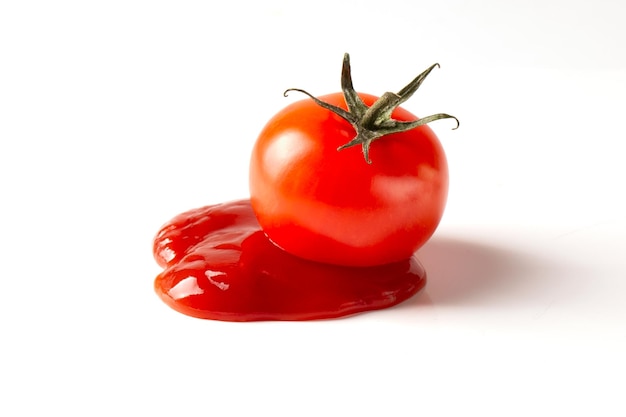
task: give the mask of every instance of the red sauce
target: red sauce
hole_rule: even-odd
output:
[[[176,216],[159,231],[155,239],[153,248],[155,259],[165,269],[155,279],[155,290],[164,302],[178,312],[198,318],[231,321],[280,320],[304,320],[334,318],[393,306],[409,298],[425,286],[425,270],[414,256],[402,262],[366,268],[346,267],[312,262],[288,254],[270,242],[258,225],[248,199],[195,209]]]

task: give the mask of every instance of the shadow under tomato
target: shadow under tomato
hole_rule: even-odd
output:
[[[406,307],[416,307],[430,305],[455,305],[482,304],[494,299],[506,300],[519,299],[529,292],[540,292],[550,286],[555,265],[547,260],[537,258],[525,253],[517,252],[509,248],[501,248],[471,241],[435,237],[417,252],[417,256],[426,269],[428,278],[426,287],[421,294],[404,303]]]

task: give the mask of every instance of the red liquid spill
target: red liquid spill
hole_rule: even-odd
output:
[[[198,318],[231,321],[280,320],[304,320],[333,318],[393,306],[411,297],[426,285],[425,270],[415,257],[393,264],[364,268],[339,266],[312,262],[290,255],[272,244],[260,229],[248,200],[243,200],[195,209],[179,215],[163,226],[155,238],[153,250],[155,259],[165,270],[155,279],[155,290],[164,302],[178,312]]]

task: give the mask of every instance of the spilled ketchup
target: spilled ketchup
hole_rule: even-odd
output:
[[[155,279],[155,289],[160,298],[174,310],[193,317],[225,321],[302,320],[335,318],[366,311],[387,308],[408,299],[424,287],[426,280],[425,270],[415,257],[392,264],[370,267],[347,267],[313,262],[290,255],[270,242],[258,224],[248,199],[198,208],[178,215],[161,228],[154,240],[153,251],[156,261],[165,269]]]

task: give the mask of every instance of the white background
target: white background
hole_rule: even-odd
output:
[[[156,1],[5,1],[0,4],[0,298],[0,416],[93,415],[337,416],[584,415],[626,415],[626,205],[624,201],[626,81],[626,8],[620,0],[568,1],[363,1],[318,0],[309,3],[268,0],[260,2]],[[449,156],[451,187],[447,211],[436,235],[418,254],[430,275],[426,290],[397,308],[337,320],[312,322],[222,323],[187,318],[165,307],[151,290],[158,268],[151,258],[151,238],[164,221],[192,207],[246,197],[249,150],[266,120],[296,97],[283,98],[283,89],[300,86],[317,95],[338,90],[342,53],[350,52],[356,89],[376,94],[398,89],[433,62],[442,64],[404,107],[421,116],[446,111],[461,119],[459,131],[448,120],[432,123]]]

